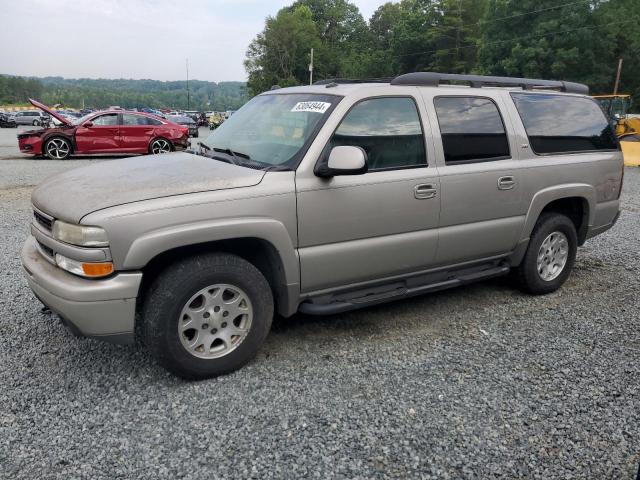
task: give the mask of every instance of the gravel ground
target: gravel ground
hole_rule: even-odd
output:
[[[502,279],[366,310],[324,318],[298,316],[276,322],[263,350],[251,364],[230,376],[190,384],[167,374],[134,348],[75,338],[35,300],[23,279],[18,255],[29,223],[29,195],[33,184],[46,175],[87,161],[39,162],[2,160],[0,170],[0,477],[13,479],[214,478],[559,478],[634,479],[640,459],[640,331],[639,298],[640,169],[626,169],[623,212],[617,227],[580,248],[574,274],[560,291],[542,298],[522,295]]]

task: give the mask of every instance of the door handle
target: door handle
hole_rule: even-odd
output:
[[[437,193],[437,189],[435,185],[431,184],[419,184],[414,187],[414,197],[417,199],[427,199],[434,198]]]
[[[516,184],[515,180],[513,176],[503,176],[498,179],[497,185],[499,190],[509,190],[514,188]]]

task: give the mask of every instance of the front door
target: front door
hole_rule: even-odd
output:
[[[418,271],[430,267],[434,261],[438,239],[437,231],[440,203],[438,174],[427,154],[431,147],[425,140],[417,102],[413,95],[366,98],[354,104],[346,114],[332,136],[322,155],[327,154],[333,146],[348,145],[360,146],[367,154],[369,173],[352,176],[338,176],[328,179],[318,178],[308,171],[296,175],[299,246],[302,291],[306,293],[346,286]]]
[[[75,136],[76,148],[76,153],[97,153],[120,152],[120,146],[118,113],[106,113],[94,117],[77,128]]]

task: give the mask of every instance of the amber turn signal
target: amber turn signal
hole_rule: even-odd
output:
[[[101,277],[106,276],[114,272],[113,264],[110,262],[104,262],[102,263],[82,263],[82,269],[85,276],[90,277]]]

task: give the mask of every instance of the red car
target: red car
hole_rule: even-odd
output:
[[[30,99],[31,103],[58,120],[62,125],[44,129],[28,131],[18,134],[20,152],[38,155],[44,155],[52,159],[66,159],[72,154],[131,154],[164,153],[188,147],[188,128],[158,117],[140,112],[119,111],[100,111],[91,113],[81,118],[72,120],[63,116],[37,101]]]

